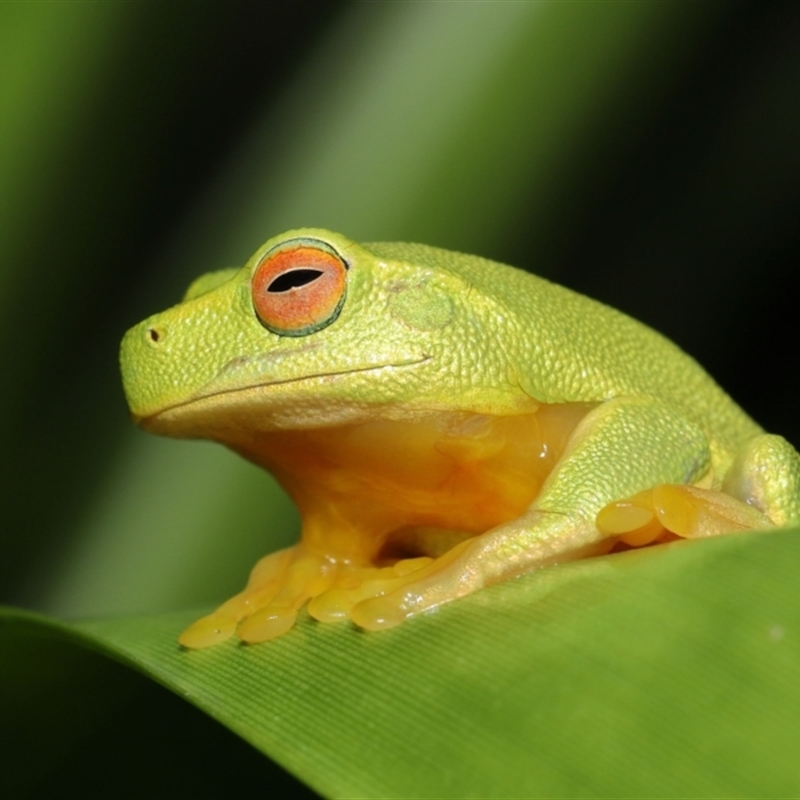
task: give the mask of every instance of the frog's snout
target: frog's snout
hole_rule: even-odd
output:
[[[238,330],[230,314],[222,313],[202,297],[151,316],[127,331],[121,343],[120,358],[124,392],[132,415],[139,424],[195,396],[217,377],[222,365],[238,354],[241,343],[237,336]]]
[[[174,380],[169,345],[172,339],[169,322],[159,314],[131,328],[125,335],[121,344],[120,357],[124,391],[131,411],[136,420],[151,413],[164,404],[165,398],[179,381]],[[185,375],[180,377],[185,380]]]

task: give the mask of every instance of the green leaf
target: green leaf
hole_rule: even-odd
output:
[[[77,644],[120,660],[180,694],[328,797],[744,797],[793,795],[800,780],[800,606],[794,601],[800,568],[800,539],[795,531],[775,531],[665,546],[558,566],[486,590],[387,632],[365,634],[348,625],[322,625],[306,619],[286,637],[250,648],[232,642],[204,651],[181,651],[174,637],[194,615],[185,613],[66,626],[11,610],[2,617],[2,685],[11,695],[19,691],[8,675],[25,636],[51,642],[50,659]],[[17,685],[48,681],[51,671],[29,653],[16,667]]]

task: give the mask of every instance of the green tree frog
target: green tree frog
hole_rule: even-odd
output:
[[[209,273],[193,282],[181,304],[145,320],[125,334],[121,355],[125,391],[135,422],[158,435],[216,440],[271,472],[298,505],[302,518],[301,542],[257,562],[243,591],[183,632],[179,641],[188,648],[208,647],[235,634],[246,643],[264,642],[290,630],[303,606],[321,623],[348,619],[369,630],[384,629],[484,587],[546,565],[624,547],[800,522],[800,456],[782,437],[765,434],[691,358],[662,336],[616,310],[520,270],[481,258],[417,244],[389,243],[360,244],[323,229],[298,229],[268,240],[242,268]]]

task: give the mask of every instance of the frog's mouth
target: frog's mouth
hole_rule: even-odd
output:
[[[327,371],[283,379],[262,379],[235,386],[218,386],[241,369],[245,362],[241,359],[230,362],[204,387],[190,397],[143,414],[132,413],[134,421],[146,430],[176,436],[209,436],[213,428],[251,425],[254,429],[285,426],[290,422],[292,427],[310,427],[331,424],[331,417],[339,418],[352,415],[357,408],[367,405],[365,401],[338,399],[333,392],[324,392],[323,386],[342,378],[386,371],[388,379],[393,371],[418,366],[432,359],[433,355],[425,354],[416,358],[390,363],[351,367],[346,369]]]

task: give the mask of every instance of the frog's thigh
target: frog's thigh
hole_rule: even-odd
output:
[[[711,454],[707,439],[698,426],[662,403],[643,399],[617,399],[596,407],[578,426],[559,463],[544,486],[535,504],[536,509],[567,515],[577,509],[593,518],[599,509],[612,500],[628,496],[660,483],[692,483],[707,473],[711,465]]]
[[[739,449],[732,465],[726,474],[723,485],[724,491],[762,511],[773,523],[780,526],[800,523],[800,454],[780,435],[762,434],[751,438]]]
[[[603,404],[589,413],[576,429],[562,457],[551,474],[533,506],[525,514],[460,545],[417,572],[407,584],[380,597],[364,600],[352,608],[352,618],[357,624],[371,629],[391,626],[412,615],[437,606],[485,586],[544,565],[603,551],[607,535],[598,530],[594,522],[597,511],[612,500],[628,496],[660,483],[682,483],[694,481],[710,469],[710,453],[707,440],[698,427],[659,403],[640,399],[619,399]]]

